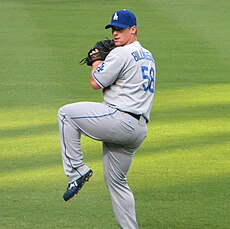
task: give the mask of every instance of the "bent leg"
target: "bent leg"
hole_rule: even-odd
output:
[[[81,137],[81,133],[79,129],[76,128],[72,120],[60,109],[58,113],[58,119],[60,136],[60,140],[62,152],[62,159],[63,163],[64,171],[68,178],[68,182],[70,183],[74,181],[86,173],[90,169],[84,164],[83,159],[83,155],[81,149],[81,145],[80,141]]]
[[[98,140],[103,140],[110,136],[108,126],[115,125],[113,120],[113,116],[116,112],[116,109],[111,108],[106,105],[102,103],[80,102],[81,103],[68,104],[59,109],[58,114],[58,119],[60,136],[62,152],[62,156],[64,171],[69,179],[69,183],[74,181],[89,171],[89,168],[84,164],[83,159],[83,154],[81,148],[81,133],[91,138]]]

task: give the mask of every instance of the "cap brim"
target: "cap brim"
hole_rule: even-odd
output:
[[[105,29],[107,29],[112,27],[116,27],[124,29],[130,26],[118,23],[112,23],[107,25],[106,24]]]

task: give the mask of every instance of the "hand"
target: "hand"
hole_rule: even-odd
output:
[[[95,53],[98,53],[100,51],[97,49],[96,49],[92,50],[92,52],[90,54],[90,56]]]

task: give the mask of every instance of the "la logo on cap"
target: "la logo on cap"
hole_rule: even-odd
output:
[[[124,29],[128,27],[136,26],[136,16],[130,11],[125,9],[123,10],[117,11],[112,14],[111,23],[105,26],[105,30],[106,29],[113,27],[116,27]]]
[[[114,20],[118,20],[118,16],[117,13],[115,13],[113,19]]]

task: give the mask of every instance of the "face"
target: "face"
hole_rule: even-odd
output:
[[[111,27],[112,31],[112,35],[116,46],[123,46],[131,43],[135,41],[136,39],[136,27],[134,26],[132,27],[130,27],[123,29],[116,27]]]

